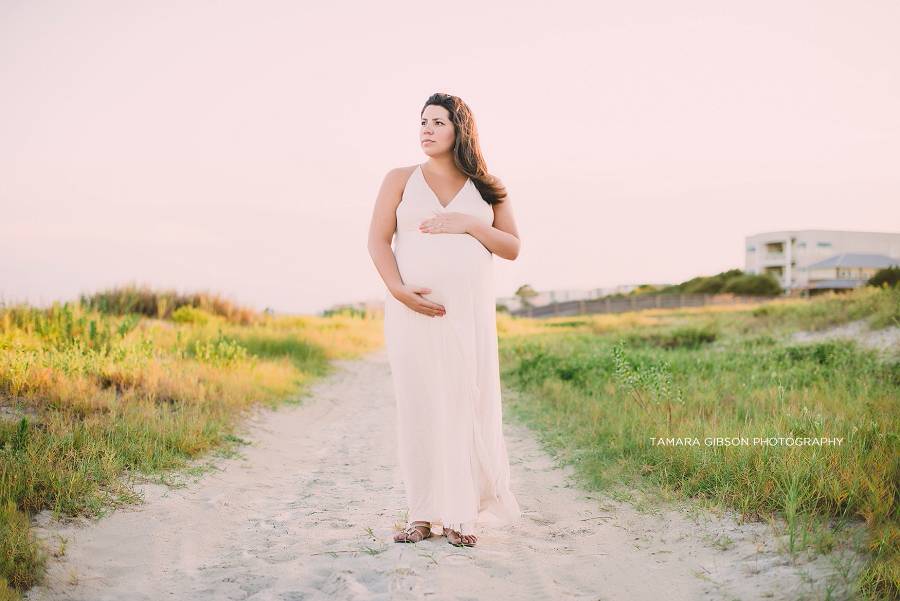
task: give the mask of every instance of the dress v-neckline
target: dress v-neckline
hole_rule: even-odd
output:
[[[461,193],[466,186],[469,182],[471,178],[467,178],[466,181],[457,192],[446,205],[443,205],[437,195],[428,183],[424,175],[421,164],[418,167],[420,174],[425,185],[440,206],[445,209],[451,205]]]

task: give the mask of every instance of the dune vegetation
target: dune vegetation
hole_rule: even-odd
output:
[[[128,287],[45,309],[22,306],[0,308],[0,599],[14,599],[40,578],[45,558],[42,546],[29,532],[32,513],[48,509],[61,516],[99,516],[120,504],[137,501],[132,484],[144,478],[162,478],[212,449],[222,453],[240,442],[240,420],[254,405],[301,401],[305,384],[329,371],[329,358],[352,358],[383,344],[381,320],[357,315],[270,317],[210,295],[178,295]]]
[[[736,509],[746,520],[770,520],[790,553],[836,551],[852,542],[842,533],[862,530],[864,538],[851,543],[870,559],[855,583],[864,598],[897,600],[900,581],[900,350],[896,346],[879,349],[839,340],[794,341],[793,332],[824,330],[834,325],[861,321],[874,330],[900,323],[900,289],[871,288],[845,295],[820,297],[811,301],[777,301],[754,307],[713,307],[538,320],[497,315],[504,384],[517,392],[507,397],[507,408],[533,427],[564,461],[571,462],[585,486],[622,496],[635,491]],[[381,321],[358,313],[322,317],[270,317],[209,295],[181,295],[125,288],[44,309],[0,306],[0,599],[13,598],[39,579],[46,553],[29,531],[32,513],[48,508],[61,516],[100,516],[120,504],[138,501],[131,484],[150,477],[168,481],[209,451],[227,453],[240,443],[240,420],[253,406],[300,401],[305,384],[329,371],[328,359],[353,357],[383,344]]]
[[[636,490],[736,509],[745,520],[770,520],[790,553],[828,552],[850,544],[842,534],[848,525],[866,534],[852,545],[870,559],[859,576],[850,576],[847,564],[842,567],[865,599],[897,599],[900,594],[900,344],[874,350],[853,342],[822,338],[802,344],[794,341],[793,332],[822,330],[834,325],[862,320],[871,329],[900,325],[900,288],[869,288],[848,294],[824,296],[808,301],[776,301],[753,308],[675,310],[535,320],[499,317],[503,382],[518,391],[507,407],[536,429],[564,460],[572,463],[585,486],[617,494]]]

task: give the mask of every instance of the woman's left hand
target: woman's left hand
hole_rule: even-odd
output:
[[[469,215],[453,212],[451,213],[442,213],[437,215],[433,218],[422,222],[419,227],[420,232],[432,234],[466,234],[473,217]]]

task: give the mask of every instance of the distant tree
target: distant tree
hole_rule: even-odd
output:
[[[740,294],[763,295],[768,295],[774,296],[782,294],[782,288],[775,278],[769,274],[754,275],[746,274],[737,277],[731,278],[722,289],[721,292]]]
[[[638,286],[629,294],[633,295],[650,294],[659,292],[660,288],[656,286],[648,284]]]
[[[731,269],[712,276],[699,276],[673,286],[662,289],[661,293],[680,294],[715,294],[723,291],[723,289],[728,282],[733,279],[744,275],[743,271],[739,269]]]
[[[515,293],[515,296],[519,298],[521,304],[525,307],[531,306],[530,299],[538,295],[538,293],[534,291],[530,285],[521,285]]]
[[[881,269],[875,273],[873,277],[868,280],[867,284],[870,286],[882,286],[886,284],[890,287],[897,287],[900,282],[900,266],[892,266],[887,268]]]
[[[715,276],[711,277],[704,277],[696,278],[695,282],[686,286],[685,285],[684,293],[689,294],[715,294],[719,292],[725,283],[721,281]]]
[[[707,278],[700,277],[696,277],[681,283],[664,288],[661,292],[667,294],[681,294],[685,292],[686,288],[691,287],[697,284],[701,281]]]

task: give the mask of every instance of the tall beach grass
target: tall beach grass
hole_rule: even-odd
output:
[[[130,485],[137,478],[178,468],[209,450],[236,442],[241,416],[255,403],[274,404],[299,397],[305,384],[329,370],[328,359],[352,357],[382,345],[382,322],[365,316],[299,317],[276,318],[233,310],[202,303],[155,311],[129,303],[103,304],[97,298],[119,298],[111,292],[82,303],[57,304],[46,310],[25,306],[0,308],[0,591],[0,599],[13,598],[39,580],[44,560],[41,544],[29,534],[30,514],[47,508],[63,515],[96,516],[119,504],[137,500]]]
[[[169,319],[182,307],[198,309],[207,314],[222,317],[232,323],[244,325],[257,321],[262,316],[252,308],[239,305],[219,294],[207,292],[181,293],[175,290],[161,291],[154,290],[147,286],[138,286],[133,284],[97,292],[91,295],[81,295],[80,304],[90,310],[95,310],[103,314],[120,315],[137,314],[152,318]]]
[[[792,343],[790,333],[863,319],[875,328],[900,321],[900,290],[870,289],[843,296],[830,296],[803,302],[787,301],[739,311],[681,310],[547,320],[501,319],[501,353],[504,381],[522,391],[510,408],[545,434],[547,441],[572,462],[583,481],[592,488],[647,487],[737,510],[746,519],[785,519],[784,546],[792,553],[813,549],[827,552],[842,544],[839,532],[850,523],[863,522],[867,533],[862,550],[870,559],[855,584],[861,595],[872,600],[900,598],[900,348],[872,350],[844,341],[824,339],[804,345]]]

